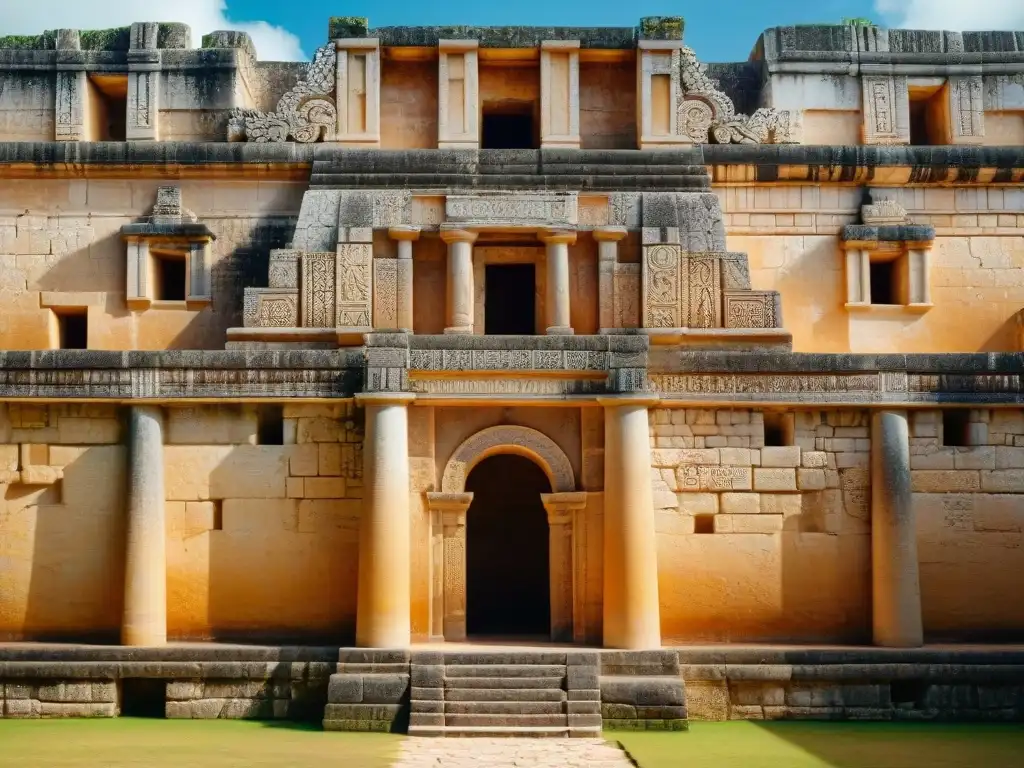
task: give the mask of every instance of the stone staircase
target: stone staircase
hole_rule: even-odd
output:
[[[444,652],[418,652],[412,654],[409,734],[421,736],[534,736],[541,737],[598,736],[601,730],[598,654],[582,652],[480,652],[466,653]]]

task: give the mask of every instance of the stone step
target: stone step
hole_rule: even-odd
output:
[[[437,726],[410,726],[408,735],[430,737],[493,737],[497,738],[514,737],[533,737],[544,738],[577,736],[593,738],[600,736],[600,728],[579,729],[560,726],[556,727],[536,726],[454,726],[441,725]]]
[[[474,651],[472,652],[443,652],[441,662],[447,666],[488,665],[551,665],[566,666],[568,657],[567,652],[530,651],[526,652],[518,651],[494,651],[490,652]]]
[[[564,679],[566,675],[566,665],[514,664],[489,664],[487,665],[445,665],[445,678],[482,677],[496,677],[500,678],[523,677]]]
[[[559,678],[532,676],[510,677],[478,676],[467,676],[463,677],[445,677],[444,682],[445,690],[460,689],[536,689],[563,690],[563,680]]]
[[[485,702],[501,701],[506,702],[561,702],[566,701],[567,695],[565,691],[559,688],[449,688],[444,691],[444,701],[449,702],[460,702],[464,701]]]
[[[551,701],[445,701],[443,708],[445,716],[452,714],[485,715],[564,715],[566,710],[563,702]]]
[[[493,726],[512,727],[532,726],[547,727],[569,727],[566,714],[467,714],[445,713],[444,718],[444,726],[482,726],[489,727]]]

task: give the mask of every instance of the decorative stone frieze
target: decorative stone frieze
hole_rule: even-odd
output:
[[[683,45],[680,51],[680,95],[675,123],[675,131],[692,143],[705,144],[712,142],[719,144],[780,144],[799,143],[799,115],[790,111],[766,107],[758,109],[749,116],[736,113],[733,102],[707,74],[707,65],[699,62],[693,50]]]
[[[275,112],[262,112],[251,109],[234,109],[228,123],[228,141],[282,142],[291,140],[302,143],[334,140],[338,129],[338,112],[334,97],[336,80],[337,58],[336,42],[332,41],[315,52],[313,60],[304,77],[279,100]]]
[[[578,222],[578,193],[565,193],[502,194],[464,195],[448,195],[445,200],[445,215],[448,222],[467,227],[477,226],[490,227],[505,225],[523,227],[546,227],[575,226]]]
[[[156,202],[151,215],[142,222],[126,225],[121,228],[121,234],[127,245],[127,266],[126,301],[130,309],[145,310],[155,301],[167,301],[160,291],[157,272],[157,260],[163,258],[184,260],[186,281],[183,305],[189,309],[200,309],[212,302],[211,253],[212,244],[216,237],[205,224],[199,223],[195,214],[183,207],[180,187],[158,187]]]

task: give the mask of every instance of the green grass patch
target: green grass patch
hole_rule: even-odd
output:
[[[215,720],[201,721],[119,718],[111,719],[27,720],[0,720],[0,766],[24,768],[81,768],[99,766],[106,768],[268,768],[319,768],[333,765],[357,768],[385,768],[393,762],[403,737],[386,734],[325,732],[314,726],[278,721],[249,721]]]
[[[1024,763],[1024,725],[1005,724],[771,722],[738,721],[721,723],[691,722],[689,732],[617,732],[606,736],[623,744],[641,768],[870,768],[972,768],[1020,768]]]

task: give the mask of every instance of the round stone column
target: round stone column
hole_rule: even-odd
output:
[[[440,237],[448,245],[447,268],[447,321],[444,333],[472,334],[474,325],[474,285],[472,255],[472,247],[477,237],[477,233],[465,230],[441,230]]]
[[[634,650],[659,648],[661,644],[657,560],[651,475],[651,456],[648,409],[657,399],[641,396],[603,397],[599,402],[605,409],[604,574],[603,643],[605,647]]]
[[[413,249],[413,242],[419,238],[420,232],[419,227],[409,226],[396,226],[389,229],[389,236],[397,241],[396,292],[397,311],[396,316],[398,328],[409,332],[413,330]]]
[[[876,645],[891,647],[915,647],[923,645],[923,634],[916,534],[912,500],[907,416],[905,412],[885,411],[874,414],[872,419],[871,480],[872,589],[873,595],[873,638]]]
[[[130,406],[128,416],[128,472],[127,523],[123,613],[121,639],[123,646],[154,646],[166,644],[167,635],[165,499],[164,482],[163,431],[163,413],[159,406]]]
[[[541,234],[540,238],[546,245],[546,303],[545,307],[547,324],[546,333],[552,335],[564,335],[573,333],[570,317],[569,257],[568,246],[576,241],[576,232],[548,231]]]
[[[365,409],[364,462],[364,492],[359,544],[356,645],[361,647],[400,648],[409,646],[411,639],[410,538],[410,490],[408,432],[408,406],[415,396],[403,393],[357,394],[356,399]]]

